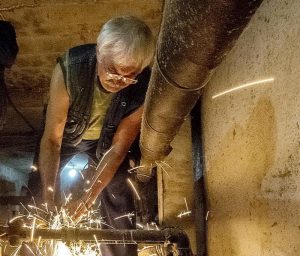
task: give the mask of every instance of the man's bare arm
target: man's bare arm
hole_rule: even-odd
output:
[[[59,166],[60,160],[60,152],[62,140],[63,133],[67,117],[68,110],[69,106],[69,96],[65,87],[62,70],[58,63],[54,70],[51,81],[50,86],[50,96],[47,109],[45,129],[41,140],[39,160],[39,168],[41,176],[43,193],[43,200],[50,203],[54,201],[55,184]]]
[[[112,146],[103,157],[100,163],[97,168],[97,172],[96,179],[93,181],[89,191],[82,197],[82,200],[74,207],[78,209],[77,210],[74,216],[75,219],[79,217],[91,206],[98,196],[102,191],[109,183],[125,158],[131,145],[137,136],[140,130],[142,114],[143,112],[143,105],[133,113],[121,121],[113,138]]]

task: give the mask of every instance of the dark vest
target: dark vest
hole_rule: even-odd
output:
[[[70,98],[70,105],[69,109],[63,137],[63,144],[76,145],[80,142],[83,134],[88,127],[91,114],[91,109],[93,100],[96,62],[96,44],[88,44],[72,48],[63,56],[58,59],[63,72],[65,82]],[[130,114],[143,104],[144,102],[150,76],[150,68],[145,68],[137,78],[139,83],[127,87],[114,95],[105,117],[98,144],[97,153],[98,159],[110,148],[114,134],[121,120]]]

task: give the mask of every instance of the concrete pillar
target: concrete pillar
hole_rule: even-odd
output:
[[[192,149],[191,140],[191,134],[190,119],[187,119],[181,127],[172,144],[173,150],[167,158],[162,162],[158,162],[158,192],[159,216],[160,224],[167,226],[172,226],[181,228],[187,232],[191,243],[191,247],[194,253],[196,252],[195,218],[194,197],[194,185],[192,165],[192,157],[191,153]]]

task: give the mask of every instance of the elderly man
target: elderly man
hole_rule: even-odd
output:
[[[89,44],[76,47],[71,49],[64,55],[58,59],[58,63],[54,70],[50,86],[50,96],[47,108],[45,128],[41,139],[39,159],[39,171],[41,176],[43,200],[50,204],[54,202],[59,171],[76,153],[85,152],[94,160],[99,162],[87,193],[69,207],[70,211],[78,210],[73,217],[77,218],[90,208],[99,195],[101,196],[101,214],[107,225],[119,229],[130,229],[135,228],[135,222],[129,219],[116,217],[134,212],[133,195],[126,181],[129,166],[128,161],[128,152],[139,134],[144,101],[150,74],[149,64],[152,60],[154,51],[154,38],[148,26],[139,19],[129,16],[124,16],[111,19],[103,27],[97,39],[97,45]],[[110,245],[101,245],[103,255],[131,255],[137,255],[136,246]]]

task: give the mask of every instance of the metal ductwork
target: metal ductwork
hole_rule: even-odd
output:
[[[185,119],[195,104],[203,88],[210,78],[213,71],[220,63],[233,46],[239,36],[260,4],[262,0],[179,0],[166,0],[164,10],[162,23],[157,48],[157,52],[148,91],[146,97],[140,144],[144,162],[158,161],[164,159],[171,151],[170,144]]]

